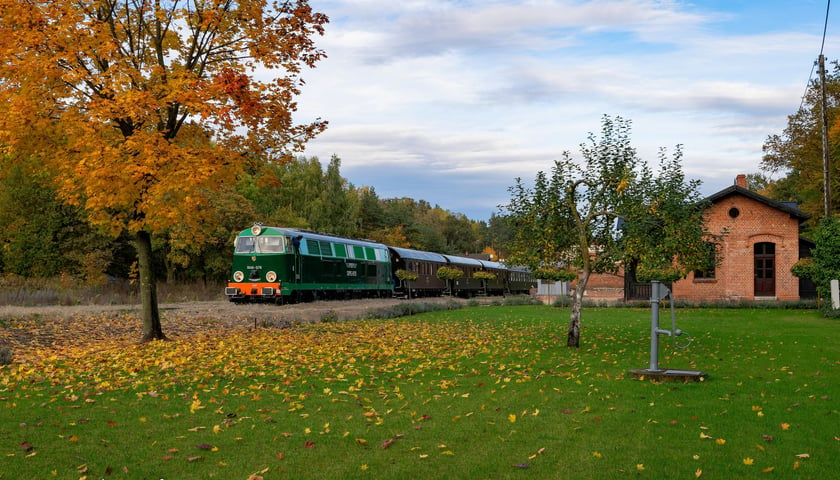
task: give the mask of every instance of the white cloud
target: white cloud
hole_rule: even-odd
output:
[[[589,132],[599,133],[602,114],[617,115],[633,120],[633,141],[643,158],[653,163],[659,147],[685,144],[685,172],[708,181],[712,192],[729,184],[736,173],[757,171],[764,138],[784,128],[786,117],[798,108],[819,43],[821,31],[810,31],[811,23],[794,21],[805,7],[822,16],[825,7],[810,4],[799,7],[776,3],[779,19],[673,1],[634,0],[592,1],[472,1],[312,0],[312,7],[331,16],[327,35],[318,41],[330,57],[303,77],[308,81],[299,103],[301,121],[323,116],[331,127],[308,146],[306,153],[327,160],[333,153],[342,158],[342,173],[356,184],[373,186],[380,195],[411,196],[478,219],[489,216],[517,175],[530,180],[538,170],[547,170],[565,149],[575,153]],[[463,185],[469,185],[476,191],[464,196]]]

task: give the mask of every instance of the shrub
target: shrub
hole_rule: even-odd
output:
[[[835,279],[840,279],[840,220],[834,217],[823,218],[814,238],[816,246],[813,253],[814,268],[813,273],[813,280],[817,287],[819,297],[827,301],[822,301],[822,310],[824,315],[834,317],[840,316],[840,310],[833,310],[830,299],[830,280]]]

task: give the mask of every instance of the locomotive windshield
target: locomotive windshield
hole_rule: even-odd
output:
[[[240,254],[263,253],[284,253],[284,236],[263,236],[259,237],[249,236],[241,236],[236,238],[235,249],[235,253]]]

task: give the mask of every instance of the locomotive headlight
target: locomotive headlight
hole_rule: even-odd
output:
[[[241,271],[236,271],[233,275],[233,279],[237,282],[242,282],[244,279],[244,273]]]
[[[260,234],[262,230],[261,225],[257,224],[255,224],[255,225],[251,227],[251,233],[256,236],[260,235]]]
[[[270,271],[266,273],[266,278],[267,282],[273,283],[274,282],[277,280],[277,275],[274,271]]]

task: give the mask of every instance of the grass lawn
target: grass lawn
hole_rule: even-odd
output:
[[[689,348],[675,348],[669,339],[662,338],[660,368],[703,370],[709,375],[705,382],[661,383],[633,379],[627,370],[649,366],[649,309],[584,309],[581,349],[564,347],[568,311],[539,306],[496,306],[430,313],[404,319],[315,324],[291,329],[265,329],[218,338],[137,345],[102,345],[96,349],[68,351],[66,356],[41,363],[0,366],[0,479],[250,479],[543,479],[836,478],[840,469],[840,324],[811,311],[678,309],[677,326],[695,336]],[[663,311],[662,326],[670,328],[668,313]]]

